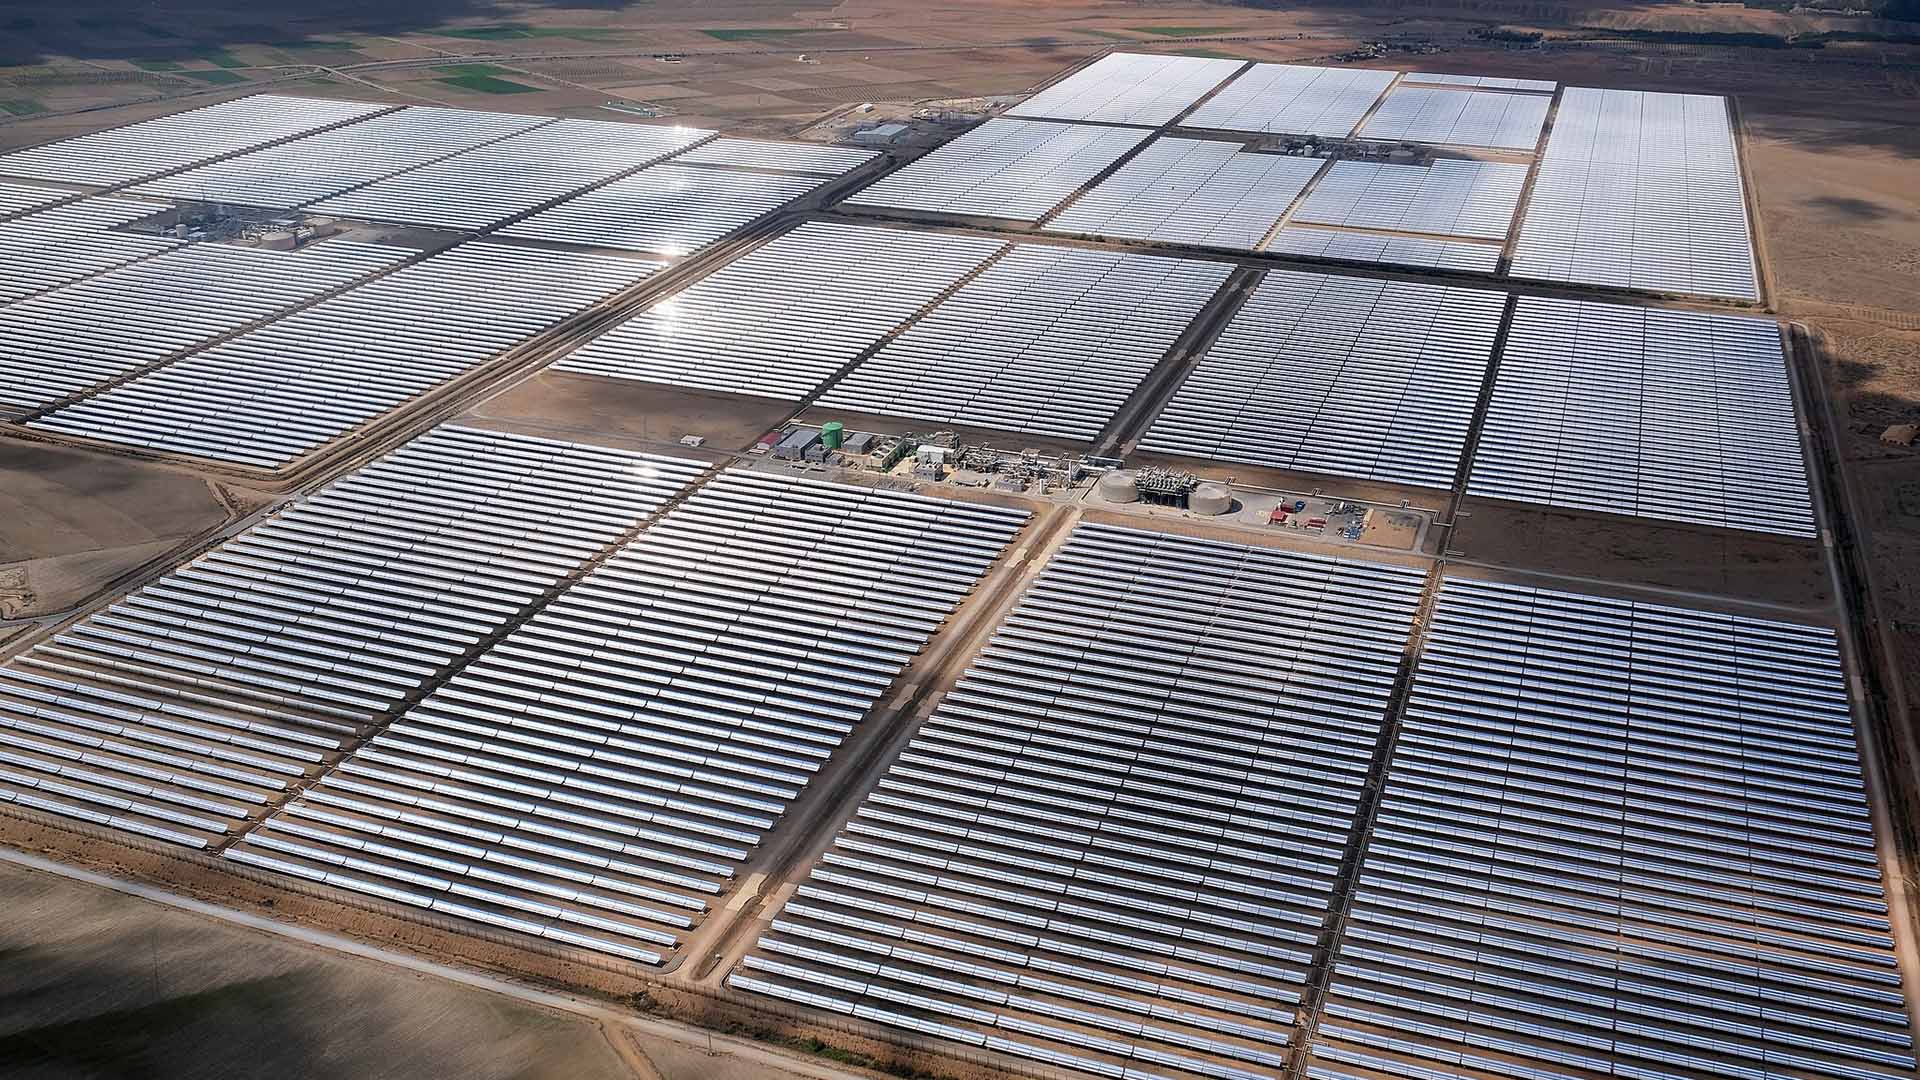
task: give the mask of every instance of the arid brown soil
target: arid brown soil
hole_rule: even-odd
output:
[[[80,603],[100,589],[101,585],[165,555],[180,544],[176,539],[162,539],[146,543],[86,551],[19,562],[0,567],[0,618],[37,617],[56,613]]]
[[[611,1080],[632,1075],[590,1022],[487,993],[276,939],[94,886],[10,865],[0,865],[0,956],[0,1001],[0,1072],[17,1077],[141,1076],[156,1079],[280,1075],[333,1078],[456,1076],[496,1080]]]
[[[684,435],[699,435],[710,450],[743,451],[782,422],[794,410],[794,403],[770,399],[682,390],[648,383],[548,370],[475,407],[459,422],[495,426],[547,438],[577,438],[656,451],[676,447]]]
[[[1138,453],[1128,457],[1129,467],[1157,465],[1191,471],[1204,479],[1227,480],[1250,486],[1308,493],[1323,492],[1329,496],[1395,505],[1405,500],[1413,508],[1438,511],[1446,505],[1449,493],[1439,489],[1353,480],[1233,462],[1221,462],[1156,453]]]
[[[1832,601],[1829,581],[1817,542],[1740,531],[1704,528],[1639,519],[1608,519],[1469,498],[1448,549],[1470,563],[1490,563],[1549,574],[1641,584],[1667,589],[1718,594],[1796,608],[1825,609]]]
[[[207,481],[191,473],[99,453],[0,437],[0,563],[112,548],[189,535],[224,521],[228,513]]]
[[[98,960],[97,968],[64,972],[66,998],[48,996],[36,1011],[0,1012],[0,1074],[15,1075],[5,1054],[44,1055],[50,1048],[96,1055],[92,1068],[34,1074],[57,1076],[141,1075],[160,1079],[263,1075],[260,1071],[224,1067],[227,1061],[279,1061],[285,1043],[285,1075],[376,1077],[467,1076],[543,1080],[564,1077],[635,1077],[639,1080],[792,1080],[795,1075],[819,1076],[823,1063],[850,1080],[891,1074],[942,1080],[989,1080],[998,1074],[860,1033],[858,1023],[833,1032],[614,971],[442,930],[313,895],[269,886],[190,858],[101,840],[0,813],[0,845],[111,875],[158,883],[174,893],[541,986],[555,986],[634,1011],[793,1048],[796,1073],[727,1056],[714,1058],[626,1032],[633,1053],[607,1054],[607,1033],[560,1014],[356,961],[157,909],[140,901],[0,866],[0,908],[9,912],[8,926],[0,926],[0,957],[44,947],[49,968]],[[172,973],[188,969],[192,978],[214,982],[213,995],[170,993]],[[14,1000],[10,979],[32,976],[37,965],[0,964],[0,1000]],[[210,1056],[189,1040],[224,1036],[233,1041],[225,1056]],[[154,1010],[100,1010],[117,997],[158,1003]],[[415,1053],[445,1052],[447,1069],[415,1068]],[[241,1020],[273,1020],[254,1042],[232,1013],[237,1001]],[[289,986],[267,984],[268,999],[256,982],[290,970],[300,976]],[[46,917],[21,899],[50,892]],[[154,958],[161,943],[159,989],[154,991]],[[826,1044],[835,1049],[829,1062],[812,1057]],[[102,1071],[101,1063],[148,1071]],[[192,932],[177,931],[170,920],[187,920]],[[385,1045],[388,1038],[412,1040],[413,1046]],[[83,1037],[57,1042],[72,1027]],[[871,1061],[884,1072],[857,1067]]]

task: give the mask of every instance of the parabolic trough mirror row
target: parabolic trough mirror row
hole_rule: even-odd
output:
[[[340,768],[228,852],[230,857],[632,959],[657,962],[725,890],[738,866],[982,574],[1025,519],[1024,513],[831,484],[731,473],[710,482],[372,740]]]
[[[702,129],[415,106],[396,108],[262,94],[0,155],[0,205],[0,418],[34,423],[40,431],[270,472],[297,467],[456,380],[506,362],[569,320],[608,304],[651,275],[743,232],[877,158],[871,150],[733,138]],[[231,237],[211,224],[241,220],[285,230],[289,250],[268,248],[259,228]]]
[[[951,1041],[1098,1075],[1282,1077],[1305,1039],[1309,1076],[1372,1080],[1400,1077],[1896,1077],[1915,1063],[1834,635],[1822,628],[1471,580],[1445,580],[1403,705],[1393,704],[1425,575],[1406,568],[1100,525],[1081,525],[868,797],[730,980],[733,987]],[[1383,787],[1384,805],[1370,817],[1367,792]]]
[[[874,489],[731,470],[700,484],[705,464],[475,429],[443,428],[360,470],[0,668],[0,800],[206,850],[242,862],[622,957],[657,963],[727,886],[738,866],[1022,528],[1027,513]]]

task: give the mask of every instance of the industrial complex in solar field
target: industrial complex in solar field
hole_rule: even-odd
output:
[[[1809,604],[1786,583],[1827,580],[1838,518],[1798,339],[1775,315],[1729,99],[1499,77],[1108,51],[936,145],[779,141],[687,126],[253,94],[0,154],[0,435],[37,453],[182,475],[230,500],[230,523],[108,576],[85,604],[0,607],[0,823],[45,851],[117,852],[155,878],[301,898],[292,919],[351,912],[548,982],[646,990],[681,1015],[903,1049],[929,1075],[1309,1080],[1894,1080],[1915,1075],[1906,879],[1887,854],[1889,801],[1843,604]],[[1705,551],[1744,564],[1749,577],[1687,580]]]

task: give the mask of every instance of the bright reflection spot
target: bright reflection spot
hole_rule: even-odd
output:
[[[663,336],[674,336],[680,325],[680,313],[677,302],[670,300],[654,308],[651,315],[656,324],[656,331]]]

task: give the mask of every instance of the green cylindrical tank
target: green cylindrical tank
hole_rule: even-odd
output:
[[[831,421],[823,425],[821,429],[821,437],[822,443],[828,450],[837,450],[843,445],[844,425],[839,421]]]

